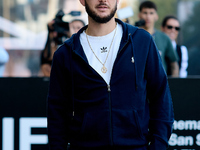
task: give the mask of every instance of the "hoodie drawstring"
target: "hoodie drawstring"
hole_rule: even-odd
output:
[[[72,51],[71,53],[72,49],[70,49],[70,55],[69,53],[70,57],[69,55],[70,61],[70,66],[71,78],[72,92],[72,97],[71,95],[72,99],[72,106],[73,104],[72,109],[72,119],[73,119],[75,112],[74,107],[75,109],[74,105],[75,101],[74,103],[74,84],[73,73],[72,60]],[[72,45],[71,46],[72,48]]]
[[[135,67],[135,86],[136,92],[138,90],[137,79],[137,68],[136,61],[134,56],[135,56],[134,46],[133,41],[131,34],[130,32],[129,35],[129,36],[131,40],[132,52],[132,59],[131,57],[132,61],[131,59],[132,63],[134,63]]]

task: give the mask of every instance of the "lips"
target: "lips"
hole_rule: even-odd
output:
[[[108,9],[108,6],[104,4],[103,6],[102,4],[97,6],[98,9],[102,9],[103,10]]]
[[[101,5],[99,6],[97,7],[99,8],[109,8],[105,5]]]

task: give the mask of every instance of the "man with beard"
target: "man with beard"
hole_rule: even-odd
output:
[[[70,150],[151,150],[165,150],[168,145],[168,140],[171,134],[173,121],[173,112],[171,96],[165,72],[158,51],[150,34],[144,30],[134,27],[114,18],[117,7],[120,0],[80,0],[81,4],[85,7],[88,14],[88,25],[82,28],[61,46],[54,54],[50,80],[50,84],[48,96],[48,133],[49,143],[51,150],[66,150],[69,142],[70,144]]]

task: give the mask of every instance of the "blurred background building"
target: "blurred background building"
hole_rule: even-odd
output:
[[[47,39],[47,23],[53,19],[58,10],[63,9],[66,14],[74,10],[78,10],[82,12],[82,17],[87,19],[84,8],[80,5],[79,0],[0,0],[0,46],[5,48],[9,52],[10,59],[6,66],[6,69],[4,75],[6,77],[21,77],[42,76],[40,69],[40,55],[41,51],[44,47]],[[200,0],[169,0],[165,1],[161,0],[152,0],[157,4],[158,8],[159,20],[156,25],[156,28],[160,29],[161,22],[164,16],[169,15],[176,15],[179,19],[181,23],[181,33],[179,39],[179,43],[184,45],[188,48],[189,52],[189,66],[188,71],[189,75],[200,75],[200,33],[200,27],[199,29],[200,21],[198,15],[200,12]],[[129,23],[134,25],[135,22],[138,21],[138,9],[139,5],[142,0],[120,0],[120,8],[131,7],[134,15],[128,18]]]

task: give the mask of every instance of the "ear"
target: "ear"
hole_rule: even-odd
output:
[[[138,15],[138,18],[141,19],[141,13],[139,11]]]
[[[85,0],[79,0],[82,5],[85,6]]]
[[[156,12],[155,21],[158,21],[159,17],[157,13]]]
[[[164,28],[165,27],[161,26],[161,31],[164,32]]]

